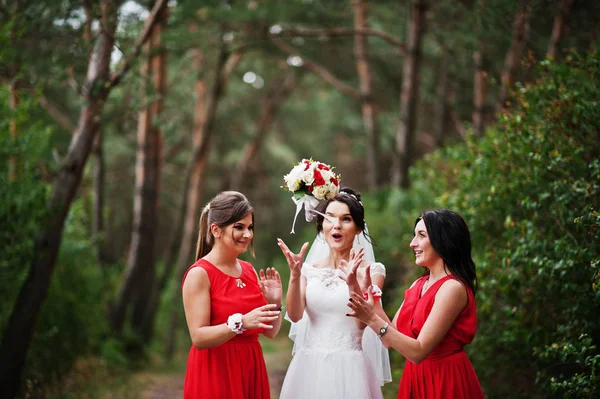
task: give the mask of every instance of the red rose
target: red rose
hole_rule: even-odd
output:
[[[312,184],[311,186],[308,186],[308,192],[312,193],[313,189],[313,188]]]
[[[337,178],[333,177],[331,177],[330,181],[336,186],[338,186],[338,182]]]
[[[305,165],[305,169],[303,170],[308,170],[310,166],[310,161],[306,160],[304,161]]]
[[[328,167],[324,164],[320,163],[319,162],[318,169],[329,171],[330,170],[329,167]]]
[[[325,184],[325,181],[322,176],[318,169],[315,169],[313,174],[315,181],[316,185],[320,186]]]

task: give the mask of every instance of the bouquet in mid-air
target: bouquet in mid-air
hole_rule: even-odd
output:
[[[296,205],[296,211],[291,233],[294,234],[294,227],[297,216],[303,205],[305,209],[305,220],[311,221],[313,216],[311,212],[318,204],[320,200],[330,199],[336,196],[340,189],[340,176],[333,172],[334,168],[324,163],[312,160],[312,159],[304,159],[294,166],[290,172],[284,176],[285,189],[293,193],[292,199]]]

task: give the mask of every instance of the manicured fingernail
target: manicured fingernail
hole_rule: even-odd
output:
[[[353,301],[353,299],[351,298],[349,298],[349,301]]]
[[[345,314],[345,316],[351,316],[349,314]]]

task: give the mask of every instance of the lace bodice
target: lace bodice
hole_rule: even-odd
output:
[[[354,318],[345,316],[351,311],[347,306],[349,291],[345,281],[339,277],[344,273],[340,270],[329,268],[318,268],[306,263],[302,266],[302,275],[306,281],[305,300],[305,310],[302,319],[292,325],[290,329],[290,338],[294,340],[293,359],[289,366],[281,392],[281,399],[300,398],[321,398],[344,399],[350,398],[371,399],[382,399],[380,386],[391,380],[391,376],[388,352],[372,329],[361,330],[357,326]],[[385,267],[380,264],[372,264],[370,274],[385,274]]]
[[[344,315],[350,310],[347,305],[349,294],[348,288],[344,280],[339,277],[343,274],[340,270],[331,268],[317,268],[305,263],[301,271],[307,280],[306,291],[306,305],[305,310],[308,317],[309,326],[303,350],[331,353],[342,351],[362,351],[362,335],[363,331],[359,329],[353,319]]]
[[[353,318],[345,316],[350,310],[347,306],[349,292],[345,281],[340,278],[344,273],[338,269],[328,268],[317,268],[305,262],[302,269],[302,275],[307,279],[306,292],[306,306],[305,310],[308,317],[309,326],[303,350],[316,350],[331,353],[341,351],[357,351],[362,350],[362,337],[363,331],[358,328]],[[378,274],[385,274],[385,267],[380,263],[371,265],[371,275]]]

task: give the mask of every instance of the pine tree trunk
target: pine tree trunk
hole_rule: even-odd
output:
[[[402,88],[400,102],[400,120],[397,128],[396,139],[396,151],[393,162],[392,177],[392,186],[408,188],[410,184],[408,172],[414,157],[415,137],[418,97],[419,66],[421,61],[421,41],[425,31],[425,15],[428,5],[426,0],[411,0],[411,18],[408,24],[407,43],[407,55],[404,62]]]
[[[445,123],[447,115],[448,93],[448,79],[450,60],[450,56],[448,50],[444,49],[441,61],[438,70],[436,90],[435,117],[435,122],[433,131],[434,143],[436,149],[443,145],[445,136]]]
[[[233,53],[228,59],[224,43],[221,43],[217,62],[217,66],[214,83],[205,104],[198,101],[195,106],[194,137],[194,147],[188,170],[186,200],[184,201],[186,210],[183,222],[183,232],[180,248],[175,265],[175,274],[176,278],[175,291],[172,296],[170,326],[166,339],[165,348],[165,354],[168,359],[172,358],[175,348],[175,338],[181,315],[182,302],[180,282],[187,268],[193,260],[193,248],[197,232],[197,227],[199,219],[199,211],[209,146],[212,134],[218,104],[227,85],[230,73],[241,59],[241,53]],[[196,90],[204,90],[203,83],[197,81]]]
[[[487,88],[487,75],[485,71],[486,44],[484,40],[480,38],[479,43],[479,48],[474,54],[473,58],[474,64],[474,108],[472,116],[474,130],[476,135],[480,136],[483,135],[485,128],[485,123]],[[485,5],[484,0],[479,0],[479,19],[483,13]],[[481,22],[480,22],[477,30],[481,37],[483,29]]]
[[[558,55],[558,48],[560,40],[563,36],[565,31],[566,26],[566,22],[572,10],[574,4],[574,0],[561,0],[558,12],[555,18],[552,32],[548,47],[547,57],[554,59],[556,59]]]
[[[231,177],[231,188],[235,190],[242,190],[244,181],[252,168],[252,165],[259,153],[265,138],[271,127],[281,105],[294,89],[295,85],[295,79],[293,73],[282,83],[276,81],[274,90],[270,90],[263,99],[261,106],[261,111],[257,126],[257,130],[252,141],[247,144],[243,150],[242,157]]]
[[[359,33],[355,33],[354,38],[354,53],[356,60],[356,65],[360,86],[362,118],[366,136],[367,162],[368,176],[367,180],[369,189],[376,190],[379,185],[379,136],[377,120],[377,110],[372,90],[372,81],[371,70],[368,59],[367,39],[367,35]],[[354,27],[356,31],[363,30],[368,28],[368,21],[367,0],[354,0]]]
[[[501,78],[501,84],[497,108],[498,112],[505,108],[509,97],[509,93],[515,81],[521,57],[524,49],[529,28],[529,21],[531,16],[530,7],[530,0],[520,0],[513,27],[512,40],[511,45],[507,53],[504,67]]]
[[[10,69],[11,79],[8,87],[9,95],[9,108],[13,113],[8,120],[10,135],[12,140],[16,140],[18,136],[17,118],[15,114],[19,105],[19,75],[20,65],[19,56],[15,54],[15,58],[11,63]],[[13,181],[16,180],[19,174],[19,160],[12,154],[9,158],[8,172],[9,170],[9,181]],[[13,26],[9,34],[12,47],[17,49],[17,26]],[[12,5],[11,13],[14,20],[18,21],[19,16],[18,16],[20,0],[15,0]]]
[[[142,326],[148,298],[155,280],[155,239],[158,228],[158,219],[157,215],[160,191],[160,166],[162,143],[159,129],[154,123],[161,113],[165,89],[165,54],[161,47],[162,25],[167,17],[164,9],[158,22],[153,28],[149,41],[145,46],[147,61],[141,68],[141,72],[145,89],[142,98],[154,98],[139,112],[138,125],[138,142],[134,204],[134,217],[131,243],[126,271],[119,293],[118,300],[113,312],[112,323],[115,332],[121,332],[130,307],[134,307],[131,320],[133,329],[143,337]]]
[[[93,175],[94,187],[92,236],[94,237],[96,249],[96,256],[98,263],[102,265],[106,261],[103,253],[104,249],[104,218],[103,214],[104,210],[105,169],[103,149],[103,137],[101,132],[98,132],[95,139],[92,154],[93,152],[94,164],[94,177]]]
[[[91,150],[108,90],[94,90],[102,86],[109,77],[110,55],[113,47],[117,16],[116,7],[112,1],[103,1],[101,5],[102,22],[104,28],[97,38],[89,64],[83,98],[84,105],[81,112],[77,128],[73,135],[65,161],[61,168],[55,183],[49,204],[50,213],[43,225],[34,250],[35,256],[31,264],[27,278],[20,291],[4,333],[0,347],[0,398],[14,398],[20,389],[21,379],[26,357],[41,307],[47,294],[59,249],[65,220],[81,179],[84,167]]]
[[[9,107],[12,112],[16,114],[19,103],[19,99],[18,78],[15,76],[11,81],[8,88],[9,92]],[[9,181],[13,181],[16,180],[19,174],[18,169],[19,161],[13,154],[9,158]],[[11,139],[17,140],[18,135],[17,120],[16,115],[12,115],[9,119],[9,128]]]

